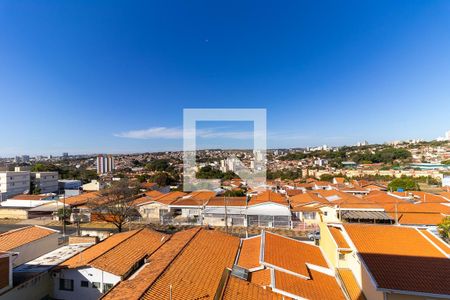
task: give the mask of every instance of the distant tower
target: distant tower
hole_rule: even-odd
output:
[[[450,141],[450,130],[448,131],[447,131],[445,135],[445,139],[448,141]]]
[[[105,155],[101,154],[97,156],[97,173],[101,175],[102,174],[112,173],[115,167],[114,164],[114,157],[111,155]]]

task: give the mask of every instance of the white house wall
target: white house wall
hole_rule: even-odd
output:
[[[86,267],[87,268],[82,268],[66,270],[62,270],[53,276],[53,298],[69,300],[92,300],[97,299],[103,294],[103,284],[117,284],[121,279],[119,276],[106,272],[96,268]],[[73,284],[74,290],[71,291],[59,290],[59,278],[74,280]],[[100,289],[94,288],[92,286],[92,282],[100,282]],[[89,281],[89,287],[81,287],[81,281]]]

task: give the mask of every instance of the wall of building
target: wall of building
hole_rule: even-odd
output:
[[[58,192],[59,188],[58,179],[58,172],[34,172],[32,173],[31,174],[31,179],[35,184],[35,185],[39,187],[41,191],[41,193],[51,193]]]
[[[52,277],[53,293],[53,297],[57,299],[73,300],[88,299],[97,299],[103,294],[103,284],[107,283],[115,285],[122,279],[118,276],[114,275],[95,268],[88,267],[84,268],[65,270],[61,270]],[[69,279],[73,280],[74,291],[70,291],[60,290],[59,278]],[[94,281],[100,283],[100,290],[91,286]],[[89,281],[89,287],[81,287],[81,281]]]
[[[0,207],[0,219],[28,219],[28,211],[25,209],[12,208]]]
[[[322,249],[328,260],[332,265],[333,268],[336,268],[338,265],[337,250],[337,246],[332,236],[325,223],[321,223],[319,224],[320,232],[320,237],[319,244]]]
[[[4,294],[0,296],[1,300],[6,300],[29,299],[42,299],[49,295],[52,289],[50,277],[49,273],[41,273],[21,284],[8,291]]]
[[[162,203],[153,202],[148,204],[139,206],[139,212],[142,218],[149,220],[155,220],[159,222],[160,218],[160,209],[164,209],[168,211],[169,210],[168,206],[164,205],[160,204]]]
[[[59,234],[55,233],[40,239],[16,248],[10,251],[13,252],[19,252],[18,257],[14,260],[13,265],[14,267],[34,259],[38,257],[56,249],[59,247],[58,242],[58,238]]]
[[[0,294],[5,291],[11,288],[12,286],[12,261],[11,257],[9,253],[0,253]]]
[[[10,197],[27,192],[30,188],[30,172],[26,171],[16,172],[9,171],[5,172],[0,172],[0,193],[4,194],[3,201]]]

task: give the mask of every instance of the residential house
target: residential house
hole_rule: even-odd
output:
[[[263,287],[287,298],[296,299],[310,299],[331,300],[346,299],[343,290],[341,289],[332,267],[318,246],[312,245],[305,242],[299,241],[276,234],[263,231],[260,235],[242,240],[235,266],[231,272],[231,275],[238,274],[242,282],[247,282]],[[253,297],[249,299],[259,299]],[[237,297],[231,299],[240,299]]]
[[[247,205],[247,226],[268,227],[282,227],[287,228],[291,227],[291,213],[289,203],[286,197],[270,190],[266,190],[250,198]]]
[[[203,211],[203,224],[215,226],[225,226],[226,224],[229,226],[246,226],[246,221],[247,197],[234,197],[218,196],[212,198],[207,202]]]
[[[35,225],[12,230],[0,234],[0,252],[9,252],[16,253],[17,255],[13,262],[13,268],[19,265],[34,259],[59,247],[58,240],[59,236],[59,231],[48,228]]]
[[[450,286],[448,282],[450,266],[450,247],[436,236],[424,229],[389,225],[349,224],[323,224],[321,226],[321,234],[320,245],[331,264],[337,269],[337,273],[350,279],[348,290],[357,287],[367,299],[381,300],[404,299],[418,300],[423,299],[438,299],[447,298],[450,294]],[[347,287],[347,282],[343,281]]]
[[[208,201],[216,195],[216,193],[212,191],[204,190],[206,191],[198,191],[192,192],[184,196],[179,198],[173,202],[169,205],[171,213],[174,217],[173,218],[173,222],[181,224],[202,224],[202,213],[204,208]]]
[[[157,196],[154,192],[149,197],[150,191],[144,197],[136,199],[135,203],[142,218],[150,222],[162,223],[163,224],[171,222],[172,218],[171,213],[170,215],[171,210],[169,206],[171,204],[178,199],[186,195],[186,193],[178,191],[176,191],[163,194]]]
[[[214,230],[206,230],[198,227],[173,234],[156,252],[149,256],[148,261],[135,275],[120,283],[101,299],[170,299],[174,300],[195,299],[214,299],[222,280],[222,275],[227,268],[232,268],[235,261],[240,242],[239,238]]]
[[[70,300],[71,299],[97,299],[119,282],[127,278],[146,263],[146,259],[164,243],[167,236],[149,229],[140,229],[116,234],[90,247],[60,264],[58,267],[53,270],[53,298]]]

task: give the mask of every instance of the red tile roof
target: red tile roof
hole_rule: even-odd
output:
[[[241,267],[247,269],[251,269],[256,268],[260,266],[260,258],[261,240],[261,236],[254,237],[242,240],[241,248],[239,258],[237,264]]]
[[[76,255],[64,262],[60,264],[59,268],[77,268],[85,266],[91,266],[119,276],[126,276],[136,263],[148,256],[160,247],[168,236],[146,228],[137,230],[116,234]]]
[[[307,280],[281,271],[275,270],[274,275],[275,288],[289,293],[293,295],[301,296],[302,298],[314,300],[344,300],[346,299],[340,287],[337,282],[335,277],[310,269],[309,271],[311,280]]]
[[[52,229],[39,226],[28,226],[22,228],[11,230],[0,234],[0,251],[11,251],[19,247],[40,239],[44,238],[48,236],[58,234],[59,232]]]
[[[326,268],[328,268],[328,264],[324,258],[319,247],[271,233],[265,231],[264,238],[264,252],[263,259],[264,263],[276,266],[304,276],[308,278],[309,274],[306,263]]]
[[[450,295],[450,286],[448,282],[450,271],[450,259],[428,240],[416,228],[387,225],[345,224],[344,227],[358,251],[369,271],[380,288],[386,289],[412,292]]]
[[[239,244],[239,239],[235,237],[216,231],[201,230],[189,244],[150,287],[143,297],[143,299],[169,299],[170,287],[172,287],[172,300],[197,299],[213,299],[225,268],[232,268]]]
[[[350,248],[350,247],[342,233],[341,229],[336,227],[330,226],[328,226],[328,228],[336,243],[338,247],[339,248],[343,248],[347,249]]]
[[[249,206],[263,203],[270,202],[276,203],[284,205],[288,205],[288,203],[285,197],[284,196],[269,190],[267,190],[255,196],[251,197],[248,204]]]
[[[287,298],[279,294],[273,292],[269,289],[266,289],[260,286],[237,278],[233,276],[230,276],[225,287],[222,299],[225,300],[283,300]]]
[[[156,251],[148,258],[148,263],[134,276],[126,280],[121,282],[106,294],[102,299],[126,300],[139,299],[147,290],[162,274],[181,252],[192,240],[200,230],[200,227],[182,231],[176,233],[172,236]]]

